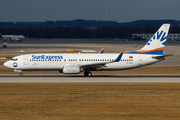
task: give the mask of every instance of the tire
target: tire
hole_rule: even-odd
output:
[[[88,72],[88,77],[91,77],[92,75],[92,73],[90,72]]]
[[[23,75],[23,73],[18,74],[22,77]]]

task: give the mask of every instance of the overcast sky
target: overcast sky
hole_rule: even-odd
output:
[[[152,20],[157,19],[155,20],[166,19],[171,19],[180,20],[180,0],[0,0],[0,21],[6,21],[4,22],[11,21],[9,22],[24,21],[30,22],[37,21],[43,21],[50,20],[54,21],[61,20],[72,20],[76,19],[95,20],[105,20],[106,18],[106,5],[108,5],[108,20],[112,21],[123,22],[128,22],[137,20],[142,19],[148,20]]]

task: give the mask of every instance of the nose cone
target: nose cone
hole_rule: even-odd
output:
[[[6,68],[8,63],[6,61],[3,65],[4,65]]]
[[[8,61],[4,63],[4,66],[10,68],[10,62]]]

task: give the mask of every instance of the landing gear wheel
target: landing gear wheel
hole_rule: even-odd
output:
[[[87,76],[85,77],[90,76],[88,77],[92,76],[92,73],[88,71],[85,71],[84,74],[84,76]]]
[[[91,77],[92,75],[92,73],[90,72],[88,72],[88,76]]]
[[[22,77],[23,75],[23,73],[18,74]]]

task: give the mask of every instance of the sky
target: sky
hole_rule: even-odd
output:
[[[0,22],[15,22],[19,21],[24,22],[32,22],[39,21],[43,22],[47,20],[49,21],[68,20],[82,19],[89,20],[106,20],[106,4],[108,7],[108,20],[110,21],[125,22],[129,22],[139,20],[156,20],[167,19],[180,20],[180,0],[0,0]]]

